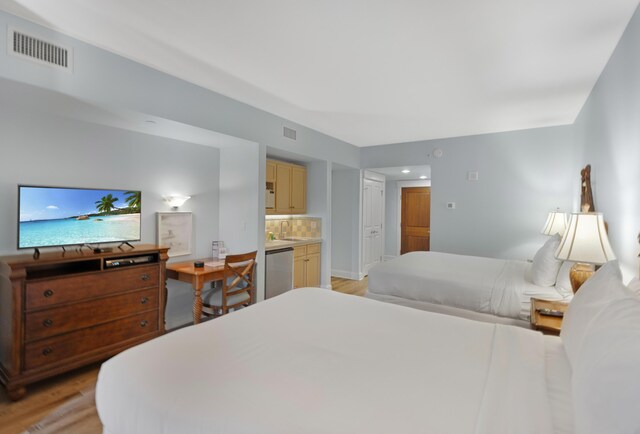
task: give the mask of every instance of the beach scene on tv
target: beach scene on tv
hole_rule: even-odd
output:
[[[34,187],[21,186],[19,193],[20,199],[18,248],[27,248],[132,241],[140,239],[141,192],[137,191]]]

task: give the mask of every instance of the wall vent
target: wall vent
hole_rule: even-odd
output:
[[[48,65],[66,70],[71,70],[72,60],[72,51],[64,47],[43,40],[13,29],[9,29],[9,52],[15,55],[33,60],[39,63]]]
[[[295,140],[296,140],[296,134],[297,134],[296,130],[289,128],[285,126],[284,128],[283,126],[283,132],[284,136],[290,139]]]

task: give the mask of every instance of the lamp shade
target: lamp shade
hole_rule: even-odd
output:
[[[569,223],[568,228],[563,237],[558,248],[555,253],[555,257],[559,259],[584,263],[599,264],[603,264],[609,261],[616,259],[610,244],[608,238],[602,213],[572,213]]]
[[[567,214],[563,212],[555,211],[549,213],[547,220],[544,226],[541,231],[542,234],[547,235],[553,235],[557,234],[564,235],[567,225]]]

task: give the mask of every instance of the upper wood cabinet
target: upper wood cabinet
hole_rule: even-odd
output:
[[[275,173],[275,210],[267,210],[268,214],[306,214],[306,184],[307,172],[306,167],[272,160],[267,160],[267,182],[269,182],[270,170]]]
[[[267,183],[276,181],[276,165],[275,161],[267,160],[266,165],[266,181]]]
[[[267,159],[266,166],[266,179],[265,202],[266,214],[276,214],[275,205],[275,194],[276,172],[276,162]]]

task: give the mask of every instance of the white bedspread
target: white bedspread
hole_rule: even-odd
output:
[[[369,272],[368,291],[374,294],[387,295],[449,306],[506,317],[529,320],[530,297],[540,297],[553,300],[559,300],[563,298],[554,287],[541,287],[533,284],[528,277],[530,264],[524,261],[516,261],[432,252],[412,252],[374,266]]]
[[[103,364],[97,383],[97,408],[107,433],[421,433],[552,433],[545,379],[545,355],[542,334],[525,329],[478,322],[398,306],[316,288],[297,289],[230,315],[165,335],[124,352]]]

